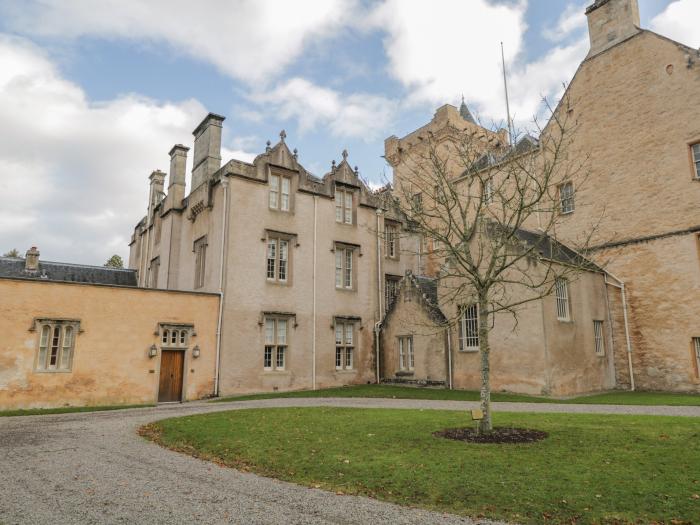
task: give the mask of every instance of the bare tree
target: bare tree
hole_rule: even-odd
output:
[[[3,254],[4,257],[7,257],[20,258],[21,256],[20,252],[15,248],[14,248],[9,251]]]
[[[489,336],[494,315],[503,311],[511,314],[517,323],[518,312],[525,304],[552,294],[561,281],[592,266],[581,256],[594,229],[573,250],[556,241],[557,226],[574,205],[574,181],[578,190],[586,180],[588,159],[568,154],[576,129],[563,99],[559,111],[548,110],[551,116],[546,127],[540,129],[535,119],[538,139],[526,134],[514,145],[508,144],[505,133],[474,126],[463,129],[450,126],[434,133],[424,133],[417,145],[402,153],[399,168],[395,169],[394,194],[396,205],[407,219],[412,234],[423,238],[420,256],[439,280],[439,302],[445,306],[446,329],[458,328],[460,342],[477,342],[480,354],[481,406],[484,416],[480,423],[480,432],[492,431]]]

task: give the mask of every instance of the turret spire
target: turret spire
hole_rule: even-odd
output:
[[[476,123],[467,106],[465,102],[464,96],[462,94],[462,98],[460,107],[459,111],[462,118],[472,123]]]

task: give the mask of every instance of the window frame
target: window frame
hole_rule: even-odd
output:
[[[694,374],[696,379],[700,379],[700,337],[691,337],[691,347],[693,360]]]
[[[568,279],[561,277],[557,277],[554,282],[555,302],[557,320],[561,322],[572,322],[570,292]]]
[[[693,180],[700,180],[700,141],[698,141],[689,144],[689,155],[691,163],[691,167],[693,174]]]
[[[394,260],[399,260],[400,247],[399,243],[400,233],[400,229],[398,224],[392,221],[385,221],[384,233],[385,251],[385,257]]]
[[[195,254],[195,263],[194,286],[195,289],[204,287],[206,271],[206,253],[208,244],[206,235],[204,235],[195,240],[193,244],[193,251]]]
[[[486,206],[493,204],[495,192],[494,188],[493,177],[489,177],[484,181],[483,188],[483,204]]]
[[[265,274],[267,282],[282,285],[287,285],[291,284],[291,259],[294,236],[292,235],[276,233],[268,231],[264,239],[265,243]],[[270,247],[274,246],[274,254],[271,255]],[[282,275],[284,267],[284,278]],[[283,252],[285,257],[283,260]],[[272,270],[272,277],[270,274]]]
[[[75,357],[75,352],[77,337],[81,332],[80,327],[80,321],[60,319],[35,319],[33,330],[37,332],[38,342],[34,362],[34,373],[71,373]],[[55,365],[49,364],[55,351]],[[70,333],[70,339],[66,338]]]
[[[398,276],[389,274],[385,274],[384,281],[384,291],[385,311],[388,311],[389,309],[397,299],[399,291],[399,285],[402,277]],[[390,290],[393,286],[394,292],[391,296],[391,301],[390,298]],[[393,283],[390,288],[389,283]]]
[[[572,181],[566,181],[558,186],[560,213],[562,215],[567,215],[572,214],[575,210],[575,193],[574,186]],[[569,193],[565,195],[564,190],[568,188]]]
[[[605,343],[604,320],[597,320],[593,319],[594,335],[594,348],[596,356],[602,357],[605,356]]]
[[[159,323],[159,345],[162,350],[188,350],[191,340],[195,334],[193,325],[189,324]]]
[[[415,368],[415,350],[414,346],[413,335],[402,335],[397,336],[398,342],[397,356],[398,360],[398,370],[402,372],[414,372]]]
[[[353,291],[357,290],[356,281],[356,257],[355,253],[358,249],[358,247],[338,242],[336,242],[334,246],[335,280],[335,286],[336,290]]]
[[[469,353],[478,352],[480,349],[480,343],[479,326],[480,314],[477,302],[459,306],[458,342],[459,351]]]
[[[268,176],[268,209],[285,213],[291,212],[293,195],[292,187],[293,187],[291,175],[271,172]],[[286,193],[285,191],[286,184]]]
[[[284,316],[266,315],[263,319],[263,371],[268,372],[283,372],[288,369],[289,329],[291,324],[290,317]],[[268,326],[272,325],[272,336],[271,341],[268,337]],[[280,338],[280,325],[284,325],[284,337]],[[269,354],[269,366],[267,365]]]
[[[343,319],[339,319],[334,322],[335,355],[334,359],[336,371],[354,371],[355,358],[357,351],[356,322],[351,320]],[[337,337],[340,329],[340,339]]]
[[[356,190],[349,187],[336,184],[334,190],[335,223],[350,226],[354,226],[356,222],[355,215],[355,196]]]

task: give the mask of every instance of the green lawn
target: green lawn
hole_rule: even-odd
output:
[[[466,515],[503,519],[523,523],[692,523],[700,516],[700,426],[696,419],[652,416],[634,416],[495,413],[495,424],[528,427],[549,432],[547,440],[528,445],[500,445],[468,444],[431,436],[435,430],[469,424],[464,413],[453,411],[328,408],[272,408],[229,411],[164,420],[145,427],[144,434],[168,447],[225,465],[300,484],[348,494],[360,494],[398,503]]]
[[[19,416],[39,415],[58,414],[80,412],[108,411],[132,408],[140,408],[156,406],[152,404],[146,404],[144,405],[125,405],[103,406],[81,407],[69,407],[51,408],[45,409],[41,408],[33,409],[22,409],[16,410],[0,411],[0,417]]]
[[[254,400],[255,399],[313,397],[354,397],[420,399],[471,401],[479,401],[479,391],[451,390],[436,388],[422,388],[387,385],[359,385],[355,386],[333,388],[311,391],[311,390],[238,396],[218,399],[213,402]],[[700,395],[657,392],[622,392],[617,392],[578,397],[564,400],[553,398],[494,392],[492,396],[492,401],[511,402],[598,404],[651,405],[679,405],[700,406]]]

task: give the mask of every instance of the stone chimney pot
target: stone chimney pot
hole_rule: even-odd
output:
[[[39,257],[40,253],[37,248],[38,247],[33,246],[25,253],[25,272],[37,272],[39,268]]]

